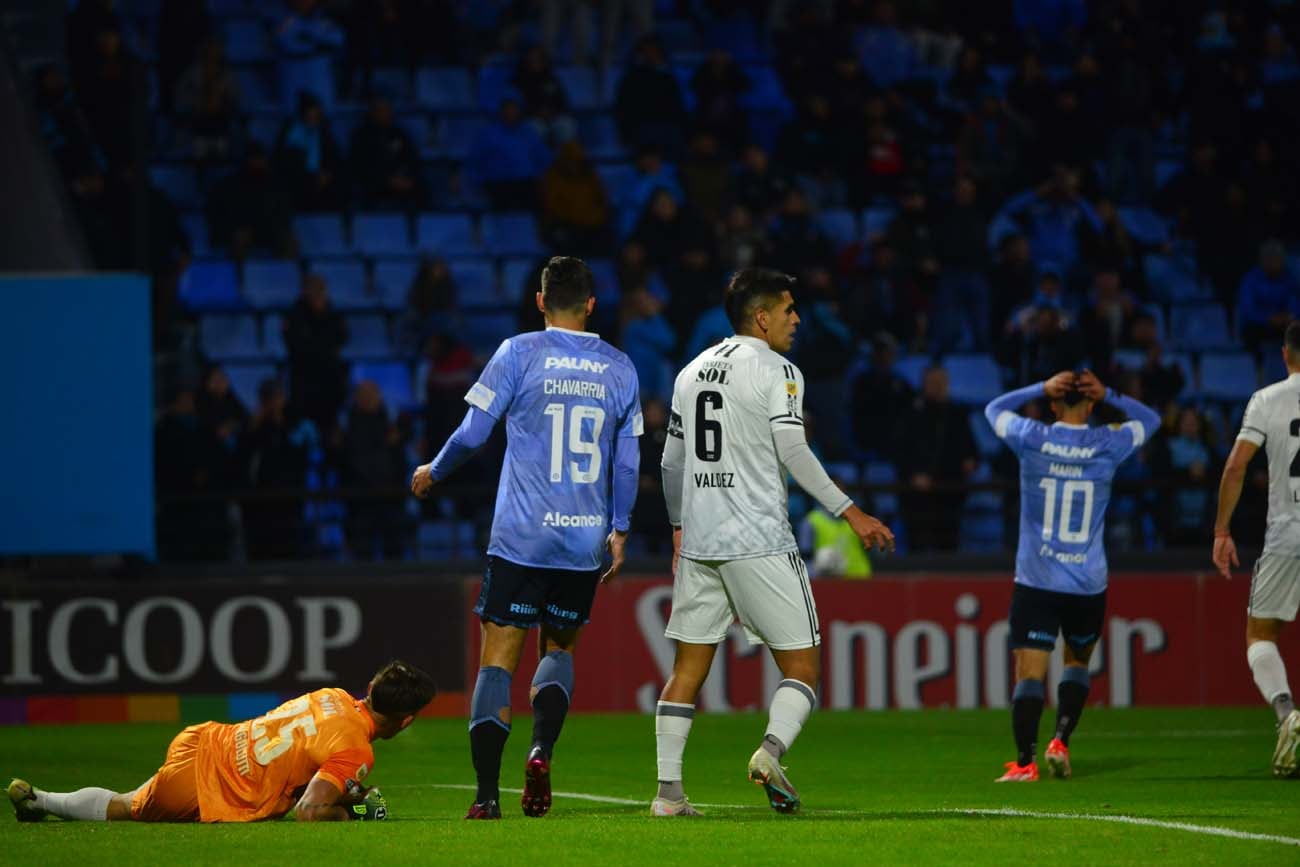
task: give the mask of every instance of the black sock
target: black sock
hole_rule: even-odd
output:
[[[1089,686],[1076,682],[1064,680],[1058,685],[1058,697],[1055,736],[1068,746],[1070,737],[1078,722],[1085,705],[1089,692]]]
[[[1018,751],[1017,762],[1021,767],[1035,762],[1037,733],[1044,702],[1043,681],[1026,679],[1017,683],[1013,693],[1012,719],[1014,735]]]
[[[560,734],[569,706],[568,696],[560,686],[551,684],[538,691],[532,702],[534,714],[533,733],[533,745],[541,747],[545,756],[549,759]]]
[[[489,800],[499,800],[499,780],[502,755],[509,733],[505,728],[491,721],[485,721],[473,727],[470,731],[471,753],[477,780],[476,804]]]

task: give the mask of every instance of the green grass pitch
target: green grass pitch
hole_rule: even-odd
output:
[[[758,714],[697,717],[686,755],[686,790],[694,802],[713,805],[700,820],[655,820],[647,814],[654,787],[653,721],[642,715],[583,715],[570,718],[557,751],[552,777],[557,791],[607,798],[557,796],[549,817],[524,819],[515,793],[503,792],[504,821],[467,823],[461,818],[473,794],[460,788],[473,782],[463,721],[423,720],[393,741],[378,744],[375,781],[388,797],[392,818],[385,823],[176,826],[82,823],[0,824],[0,861],[14,865],[187,863],[292,864],[359,862],[474,864],[673,864],[1060,863],[1300,864],[1300,780],[1276,780],[1268,774],[1273,738],[1268,709],[1088,710],[1073,741],[1074,780],[994,785],[1011,750],[1008,713],[991,711],[827,712],[815,714],[786,761],[805,802],[801,816],[775,816],[745,776],[746,761],[762,736],[764,717]],[[92,784],[128,790],[149,777],[176,728],[157,725],[18,727],[0,731],[1,770],[55,791]],[[531,721],[519,718],[507,749],[502,786],[519,787]],[[1144,818],[1201,829],[1158,827],[1059,815]],[[1216,836],[1207,828],[1271,838]],[[1045,743],[1052,711],[1047,711],[1042,728]],[[1058,815],[1054,817],[1014,815],[1011,811]]]

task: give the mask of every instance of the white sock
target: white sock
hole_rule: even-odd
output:
[[[686,743],[693,721],[696,706],[692,704],[658,701],[655,722],[658,780],[662,783],[680,783],[682,776],[683,756]]]
[[[116,793],[103,788],[91,787],[68,793],[55,793],[34,789],[36,807],[63,819],[90,821],[106,821],[109,804]]]
[[[779,743],[783,752],[791,747],[809,716],[814,706],[816,697],[813,689],[803,682],[792,679],[785,679],[779,684],[770,704],[769,721],[765,734]]]
[[[1282,695],[1289,695],[1291,691],[1288,684],[1285,666],[1274,641],[1257,641],[1248,646],[1247,657],[1255,682],[1266,702],[1273,704],[1275,699]]]

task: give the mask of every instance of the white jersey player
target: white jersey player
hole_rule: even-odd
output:
[[[772,699],[765,738],[748,763],[749,778],[765,787],[770,805],[779,812],[792,812],[799,807],[799,797],[778,763],[813,709],[820,676],[820,637],[816,607],[788,517],[787,473],[828,511],[847,520],[865,545],[893,549],[893,536],[883,524],[862,512],[831,480],[807,445],[802,418],[803,376],[782,354],[790,349],[799,320],[791,294],[794,278],[776,271],[748,267],[734,274],[726,290],[725,309],[736,334],[695,357],[676,378],[662,466],[668,516],[674,527],[674,585],[671,614],[665,635],[678,641],[673,673],[660,696],[656,716],[659,791],[651,806],[653,816],[697,815],[682,790],[682,757],[694,714],[696,698],[733,620],[739,618],[752,642],[767,644],[783,677]]]
[[[1297,749],[1300,745],[1300,713],[1296,710],[1283,661],[1276,643],[1285,622],[1294,621],[1300,602],[1300,320],[1291,322],[1285,333],[1283,352],[1289,378],[1257,391],[1248,404],[1238,436],[1225,466],[1220,486],[1212,560],[1224,577],[1230,577],[1230,566],[1239,566],[1235,543],[1231,535],[1230,522],[1241,493],[1248,464],[1261,446],[1265,449],[1269,472],[1267,529],[1263,551],[1254,567],[1250,589],[1246,635],[1247,658],[1257,685],[1276,713],[1278,721],[1277,743],[1273,758],[1273,774],[1282,777],[1298,776]]]

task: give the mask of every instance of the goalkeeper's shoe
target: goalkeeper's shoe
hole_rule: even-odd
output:
[[[1037,765],[1033,762],[1022,766],[1015,761],[1005,763],[1005,773],[995,781],[999,783],[1008,782],[1036,782],[1039,778]]]
[[[651,815],[655,817],[697,817],[703,815],[684,797],[679,800],[672,800],[656,797],[651,803]]]
[[[541,746],[534,746],[527,757],[525,768],[525,779],[521,802],[524,815],[531,817],[542,817],[550,810],[552,796],[550,778],[550,762]]]
[[[47,815],[45,811],[36,807],[36,796],[32,787],[27,781],[15,778],[8,785],[7,794],[15,811],[17,822],[31,822],[42,821]]]
[[[749,779],[764,788],[770,805],[778,813],[795,813],[799,808],[801,803],[797,791],[785,774],[785,770],[774,756],[764,748],[760,746],[751,757],[748,766]]]
[[[502,814],[497,800],[485,800],[487,801],[477,802],[472,805],[464,818],[468,820],[475,819],[483,819],[487,820],[496,819],[501,819]]]
[[[1278,777],[1291,777],[1300,776],[1298,765],[1300,746],[1300,710],[1293,710],[1278,726],[1278,737],[1272,764],[1273,774]]]
[[[1071,775],[1071,770],[1068,747],[1058,738],[1054,738],[1047,747],[1044,757],[1052,776],[1061,779],[1068,779]]]

